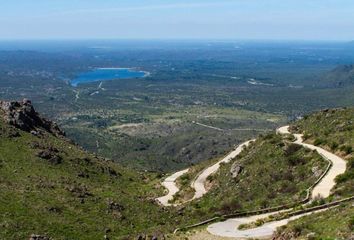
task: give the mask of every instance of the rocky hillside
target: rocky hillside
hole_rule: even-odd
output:
[[[160,236],[163,231],[170,232],[178,221],[173,215],[156,204],[154,198],[160,194],[158,188],[158,179],[152,174],[135,172],[87,153],[66,139],[63,132],[56,124],[41,117],[33,108],[30,101],[26,100],[22,102],[1,102],[0,117],[0,239],[70,239],[135,239],[141,234],[150,234],[150,238],[154,236]]]
[[[57,136],[65,136],[64,132],[59,128],[57,124],[40,116],[34,109],[30,100],[25,99],[21,102],[12,102],[0,101],[0,107],[3,112],[3,118],[6,123],[14,126],[24,131],[30,132],[35,135],[42,134],[44,130],[44,132],[48,132],[53,134]]]

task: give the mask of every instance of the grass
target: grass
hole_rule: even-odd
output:
[[[213,164],[214,164],[221,159],[217,158],[218,159],[213,159],[206,161],[204,161],[198,164],[194,165],[189,168],[189,171],[176,180],[176,183],[180,190],[174,197],[175,198],[171,201],[174,203],[182,203],[191,199],[194,195],[195,191],[191,186],[192,182],[196,179],[201,172],[208,167]]]
[[[330,109],[321,111],[310,115],[306,115],[302,120],[298,121],[292,125],[292,129],[298,132],[303,133],[305,138],[307,142],[313,143],[314,145],[319,146],[326,148],[331,151],[346,158],[350,158],[353,154],[354,148],[354,121],[353,123],[354,115],[354,108],[345,108],[341,109]]]
[[[306,116],[301,120],[292,124],[292,129],[304,134],[306,141],[311,142],[343,157],[348,160],[347,165],[347,170],[344,174],[340,175],[336,178],[336,184],[329,199],[338,199],[354,195],[354,157],[351,150],[354,145],[354,125],[353,121],[354,115],[354,108],[348,108],[346,109],[332,109],[326,110]],[[325,239],[337,239],[344,240],[352,238],[354,230],[354,209],[352,203],[348,203],[327,211],[318,213],[303,217],[297,220],[293,221],[285,227],[278,230],[277,236],[294,236],[298,239],[302,239],[310,234],[312,238],[316,240]]]
[[[354,231],[354,208],[351,202],[332,209],[323,212],[312,214],[291,222],[286,226],[278,229],[276,236],[293,236],[297,239],[303,239],[307,236],[311,235],[313,240],[346,240],[351,238]]]
[[[45,235],[55,239],[100,239],[107,234],[111,239],[134,238],[140,233],[153,234],[171,231],[178,222],[174,217],[172,213],[161,208],[153,201],[155,197],[162,194],[161,190],[157,188],[159,179],[153,174],[136,172],[122,167],[114,163],[105,161],[87,153],[63,139],[59,139],[49,134],[45,134],[39,138],[27,133],[9,127],[0,119],[0,186],[1,190],[0,209],[0,239],[28,239],[31,234]],[[37,157],[38,151],[51,148],[57,150],[62,162],[58,164],[51,163],[47,160]],[[14,137],[15,131],[21,135]]]
[[[143,170],[150,170],[164,172],[169,172],[188,167],[207,160],[223,156],[232,146],[258,134],[258,131],[242,131],[232,130],[225,132],[217,131],[192,124],[195,121],[226,129],[244,128],[271,129],[284,120],[281,115],[244,110],[237,108],[206,106],[196,106],[190,105],[182,106],[167,106],[162,104],[153,108],[149,106],[145,109],[135,106],[128,109],[103,109],[84,110],[67,115],[61,119],[61,123],[70,137],[90,151],[95,152],[102,156],[110,158],[127,166]],[[116,126],[125,126],[128,122],[139,124],[121,128]]]
[[[347,171],[343,174],[337,177],[336,181],[337,183],[333,191],[333,197],[341,198],[354,195],[354,155],[352,150],[354,147],[354,108],[344,108],[340,109],[333,109],[325,110],[306,116],[301,120],[292,124],[291,128],[296,131],[303,133],[306,139],[306,141],[325,148],[347,160]]]
[[[288,143],[283,141],[282,137],[275,134],[268,134],[261,137],[242,152],[238,157],[228,164],[222,164],[220,170],[213,176],[211,190],[201,199],[192,203],[187,209],[191,211],[193,216],[198,216],[206,218],[219,214],[228,214],[239,211],[253,210],[293,203],[303,199],[306,195],[306,189],[311,186],[325,169],[327,164],[318,153],[299,147],[294,147],[292,143]],[[238,162],[244,168],[236,179],[232,179],[230,172],[231,167],[234,162]],[[315,175],[313,171],[317,171]]]
[[[317,153],[297,146],[276,134],[267,134],[260,137],[229,164],[223,164],[218,172],[210,179],[211,189],[203,198],[181,207],[168,209],[160,208],[153,199],[164,194],[159,184],[160,176],[154,173],[138,172],[104,160],[86,152],[64,139],[55,137],[46,133],[40,138],[10,127],[0,119],[0,187],[1,191],[0,206],[0,239],[26,239],[32,234],[46,235],[55,239],[99,239],[106,235],[111,239],[131,239],[142,233],[153,235],[172,232],[174,228],[195,223],[218,214],[227,214],[237,211],[252,210],[286,204],[300,200],[305,196],[305,191],[325,169],[327,164]],[[345,239],[353,224],[353,210],[351,204],[302,218],[290,224],[290,231],[300,229],[300,237],[314,231],[322,239],[337,237]],[[332,196],[337,197],[353,194],[353,159],[348,154],[348,171],[336,179],[338,184]],[[63,160],[57,165],[37,156],[39,151],[51,149]],[[195,165],[190,175],[183,176],[178,183],[182,186],[188,186],[192,178],[202,169],[216,160],[211,160],[203,165]],[[243,170],[236,179],[231,179],[230,168],[236,162],[242,165]],[[345,140],[348,136],[344,131],[341,135]],[[338,132],[332,132],[338,138]],[[332,229],[339,229],[338,234]]]

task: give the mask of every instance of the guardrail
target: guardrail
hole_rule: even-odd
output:
[[[173,233],[175,234],[179,231],[183,231],[187,230],[207,224],[213,222],[217,220],[226,220],[232,218],[249,216],[267,213],[272,212],[277,207],[273,207],[275,208],[264,209],[256,211],[244,212],[226,215],[223,215],[212,218],[199,223],[175,229]],[[332,207],[337,206],[343,203],[352,201],[354,200],[354,196],[352,196],[347,198],[340,200],[328,203],[321,205],[299,210],[293,212],[287,213],[286,218],[311,212],[326,209],[328,209]],[[273,212],[284,210],[279,207],[278,209]]]

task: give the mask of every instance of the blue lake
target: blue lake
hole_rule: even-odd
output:
[[[70,83],[73,87],[77,87],[80,84],[88,83],[92,82],[105,81],[118,79],[122,79],[141,78],[145,77],[148,73],[143,71],[133,70],[135,69],[121,68],[97,68],[97,69],[79,74],[76,78],[71,80]]]

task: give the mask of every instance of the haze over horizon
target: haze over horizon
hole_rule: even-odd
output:
[[[151,0],[147,1],[127,0],[114,1],[110,0],[103,1],[93,0],[55,0],[51,1],[39,0],[35,2],[27,0],[12,1],[6,0],[0,3],[2,13],[0,17],[1,39],[243,39],[266,40],[329,40],[350,41],[354,39],[354,32],[349,30],[354,28],[354,20],[352,16],[354,9],[354,2],[349,0],[308,0],[290,1],[272,0],[266,1],[256,0],[244,1],[240,0],[226,1],[197,0],[193,1],[179,0]]]

